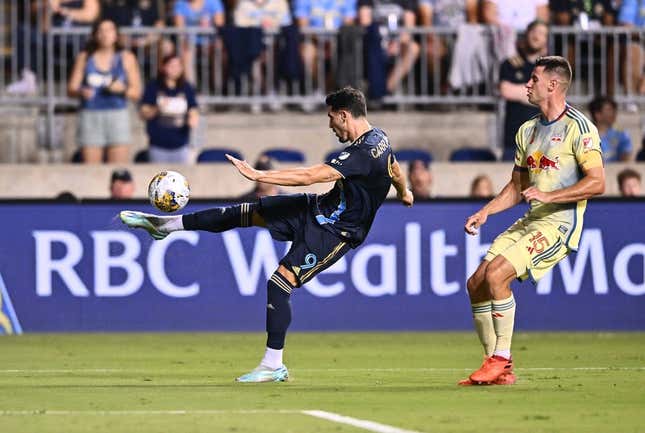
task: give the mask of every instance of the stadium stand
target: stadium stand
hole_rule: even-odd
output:
[[[396,149],[396,156],[397,160],[403,162],[407,162],[415,160],[420,160],[427,164],[431,163],[433,161],[433,157],[430,152],[419,149]]]
[[[487,149],[475,148],[464,148],[453,151],[449,159],[454,162],[476,161],[483,162],[492,162],[496,161],[496,158],[492,151]]]
[[[264,155],[265,155],[274,160],[279,162],[283,162],[300,163],[305,162],[306,157],[304,153],[300,150],[288,149],[269,149],[264,151]]]
[[[226,153],[238,159],[243,159],[242,155],[237,151],[232,149],[218,148],[208,148],[200,152],[197,158],[197,163],[212,163],[227,162]]]

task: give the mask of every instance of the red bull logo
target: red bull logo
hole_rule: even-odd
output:
[[[527,167],[531,170],[551,170],[549,169],[560,170],[559,160],[559,156],[556,156],[554,160],[550,158],[540,152],[536,152],[527,157]]]

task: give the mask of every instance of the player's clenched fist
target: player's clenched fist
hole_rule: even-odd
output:
[[[483,211],[479,211],[473,215],[468,218],[464,227],[466,233],[472,235],[476,235],[478,232],[478,228],[486,222],[487,218],[487,214]]]

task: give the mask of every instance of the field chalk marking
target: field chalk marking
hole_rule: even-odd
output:
[[[371,421],[354,418],[341,415],[335,413],[317,410],[308,410],[300,412],[302,413],[314,417],[342,424],[346,424],[352,426],[377,433],[420,433],[414,431],[401,429],[399,428]]]
[[[81,416],[85,415],[98,416],[147,416],[170,415],[209,415],[232,414],[301,414],[341,424],[344,424],[370,431],[376,433],[420,433],[415,431],[407,430],[371,421],[345,416],[331,412],[316,410],[265,410],[260,409],[256,410],[113,410],[109,411],[57,410],[0,410],[0,416]]]

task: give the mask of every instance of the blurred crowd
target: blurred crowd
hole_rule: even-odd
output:
[[[538,57],[547,54],[550,25],[575,26],[583,30],[608,26],[645,27],[645,0],[267,0],[28,0],[29,7],[17,7],[18,46],[44,47],[44,36],[53,27],[92,27],[83,50],[69,62],[74,64],[68,77],[68,95],[80,100],[78,139],[82,162],[130,162],[131,129],[127,103],[134,102],[146,126],[150,146],[145,158],[152,162],[190,163],[188,147],[191,132],[199,122],[195,69],[218,49],[223,52],[227,73],[260,73],[267,58],[262,39],[266,33],[281,35],[278,53],[282,58],[276,70],[285,75],[314,80],[320,72],[318,65],[329,57],[330,46],[317,40],[316,32],[338,32],[338,50],[346,55],[338,57],[333,83],[326,83],[325,89],[365,79],[370,100],[377,103],[383,96],[394,93],[406,76],[424,58],[429,76],[437,76],[432,69],[451,63],[459,68],[441,67],[440,88],[453,89],[478,82],[472,71],[472,63],[494,62],[500,97],[506,101],[503,160],[511,160],[518,126],[537,112],[528,103],[524,86]],[[628,135],[615,127],[618,106],[610,96],[596,97],[587,108],[601,132],[606,161],[632,161],[636,153]],[[617,80],[636,93],[644,93],[642,42],[623,40],[617,53],[610,49],[608,55],[631,59],[632,66],[616,72],[608,61],[606,75],[625,74]],[[37,84],[34,69],[39,64],[37,48],[17,52],[22,78],[5,89],[10,93],[33,93]],[[495,30],[495,58],[482,58],[482,46],[476,28],[468,24],[491,24]],[[122,28],[193,28],[201,31],[169,37],[153,31],[123,35],[118,30]],[[457,40],[451,42],[434,34],[420,34],[413,29],[433,27],[459,29]],[[554,42],[573,60],[577,46],[564,36]],[[153,49],[160,54],[154,65],[143,64],[137,55]],[[357,77],[353,65],[357,56],[364,58],[364,77]],[[355,38],[362,38],[363,53],[355,53]],[[473,186],[473,191],[486,191],[485,181]],[[214,30],[220,37],[215,38],[203,30]]]

